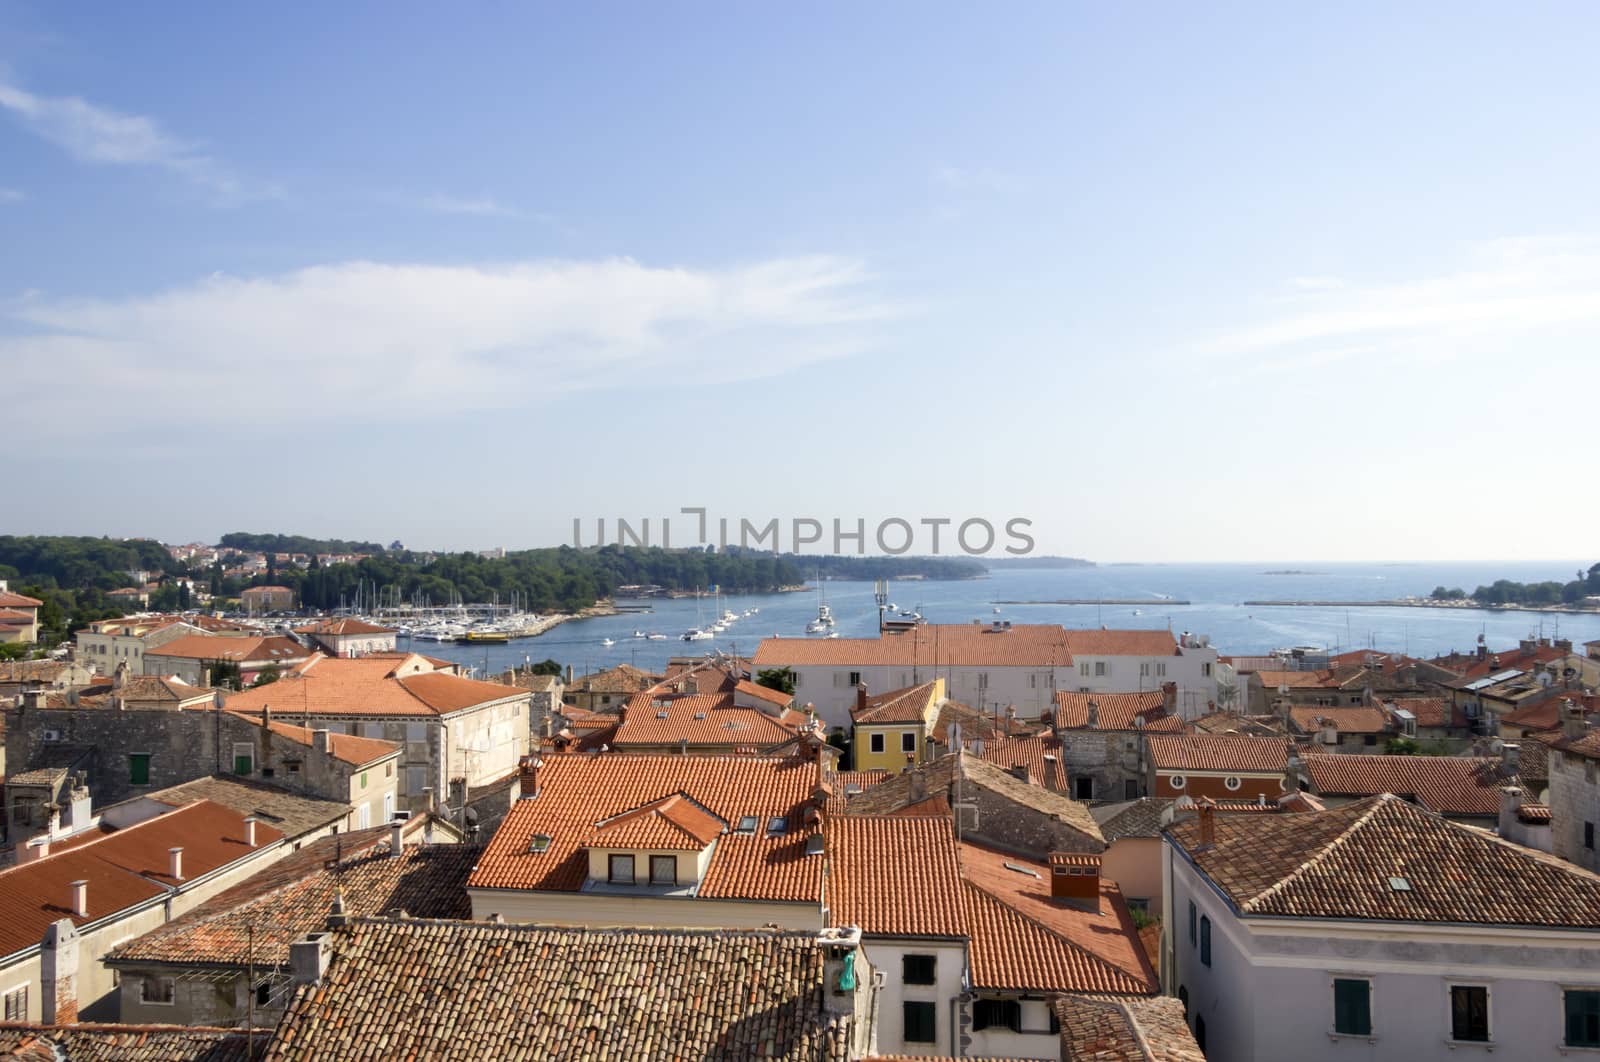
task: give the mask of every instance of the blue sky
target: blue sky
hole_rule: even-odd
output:
[[[458,548],[567,541],[573,518],[667,516],[688,505],[745,518],[1028,517],[1039,549],[1109,560],[1565,558],[1593,553],[1596,343],[1600,336],[1600,141],[1593,137],[1600,17],[1590,5],[936,5],[487,5],[465,13],[424,5],[169,5],[161,11],[0,2],[0,362],[13,452],[3,530],[212,539],[228,529],[278,530]]]

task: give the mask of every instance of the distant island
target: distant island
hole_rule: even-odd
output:
[[[1097,566],[1095,562],[1080,558],[1051,555],[1031,556],[984,558],[982,562],[989,570],[1023,569],[1038,570],[1092,568]]]
[[[1282,570],[1273,570],[1260,573],[1269,576],[1294,576],[1325,575],[1329,573],[1308,570],[1288,569]]]

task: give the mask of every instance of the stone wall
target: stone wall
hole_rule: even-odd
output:
[[[1549,799],[1552,823],[1552,842],[1555,855],[1591,871],[1600,872],[1600,849],[1585,846],[1585,825],[1590,824],[1592,834],[1596,835],[1596,843],[1600,845],[1600,765],[1593,760],[1553,750],[1550,754]]]

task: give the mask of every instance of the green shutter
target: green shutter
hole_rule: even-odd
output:
[[[1342,1034],[1364,1036],[1371,1035],[1370,992],[1369,981],[1357,979],[1336,979],[1334,983],[1335,1003],[1335,1032]]]
[[[1565,996],[1566,1045],[1574,1047],[1600,1047],[1600,991],[1566,991]]]
[[[130,785],[149,785],[149,754],[144,753],[129,754],[130,776]]]

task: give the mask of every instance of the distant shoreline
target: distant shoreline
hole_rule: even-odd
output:
[[[1565,605],[1534,606],[1530,605],[1480,603],[1469,601],[1440,601],[1420,599],[1391,599],[1387,600],[1249,600],[1241,602],[1242,606],[1259,607],[1390,607],[1445,609],[1476,611],[1600,615],[1600,608]]]

